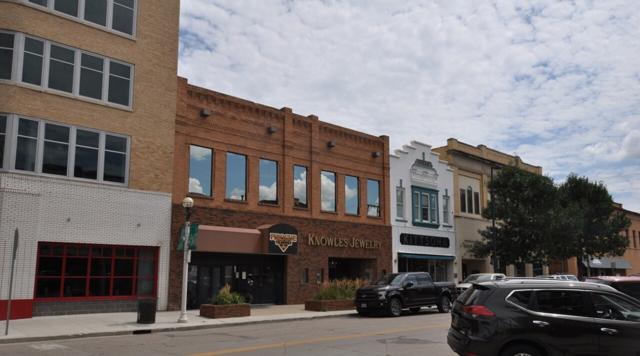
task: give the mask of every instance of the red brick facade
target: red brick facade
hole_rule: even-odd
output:
[[[373,266],[372,278],[377,278],[384,271],[391,272],[391,231],[388,214],[389,204],[389,178],[388,136],[377,137],[323,122],[313,115],[306,117],[295,114],[288,108],[277,109],[190,85],[184,78],[179,78],[175,144],[172,232],[172,249],[170,265],[169,308],[174,309],[179,306],[181,285],[182,254],[175,250],[180,225],[184,222],[184,214],[179,204],[186,195],[194,197],[196,206],[191,222],[207,225],[254,229],[267,224],[286,223],[298,229],[298,253],[286,257],[285,270],[285,299],[287,303],[302,303],[317,291],[316,275],[322,268],[327,281],[329,257],[371,259]],[[188,193],[190,144],[213,149],[213,197],[203,197]],[[238,153],[247,156],[246,201],[241,202],[225,200],[226,152]],[[259,161],[262,158],[278,161],[278,204],[270,205],[258,203]],[[336,212],[322,212],[320,202],[320,172],[324,170],[336,173]],[[308,208],[293,207],[293,166],[297,164],[308,168],[307,189]],[[308,245],[308,234],[333,238],[370,240],[368,247],[325,247]],[[345,175],[359,177],[359,215],[345,214]],[[380,194],[380,218],[367,215],[367,179],[379,180]],[[309,268],[309,283],[302,283],[304,268]]]

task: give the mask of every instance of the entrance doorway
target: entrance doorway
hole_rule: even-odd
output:
[[[231,290],[244,296],[246,301],[253,304],[284,304],[284,273],[285,256],[261,255],[222,254],[215,253],[192,252],[188,283],[188,308],[197,308],[202,304],[209,303],[226,283],[231,286]]]
[[[375,277],[374,273],[375,259],[336,258],[335,258],[329,257],[329,280],[344,279],[358,279],[371,280]]]

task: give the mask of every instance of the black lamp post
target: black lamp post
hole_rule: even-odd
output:
[[[182,237],[183,241],[183,266],[182,287],[181,308],[181,312],[178,321],[180,323],[184,323],[188,322],[188,319],[186,311],[187,297],[188,275],[189,251],[190,219],[194,204],[194,200],[189,197],[185,197],[182,202],[182,205],[185,210],[186,219],[185,224],[184,232]]]

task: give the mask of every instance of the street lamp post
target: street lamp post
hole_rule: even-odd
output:
[[[497,255],[497,240],[495,228],[495,199],[494,192],[495,194],[493,187],[490,190],[491,195],[492,225],[492,230],[493,238],[492,245],[493,255],[492,253],[493,259],[493,267],[494,273],[498,273],[500,270],[499,265],[499,259]],[[494,166],[492,165],[490,170],[491,178],[491,182],[493,182],[494,176]]]
[[[188,319],[186,311],[187,299],[188,273],[189,246],[190,224],[190,219],[194,203],[193,199],[189,197],[185,197],[182,202],[182,205],[185,210],[186,219],[185,223],[184,232],[182,237],[183,241],[183,266],[182,287],[181,308],[181,312],[177,323],[184,323],[188,322]]]

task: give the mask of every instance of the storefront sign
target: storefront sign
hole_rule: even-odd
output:
[[[308,245],[311,246],[334,247],[341,248],[370,249],[377,249],[381,248],[381,242],[373,240],[366,239],[350,238],[343,238],[332,236],[324,236],[312,234],[308,234]]]
[[[298,235],[297,231],[293,226],[286,224],[275,224],[269,228],[268,235],[269,253],[296,254],[297,252]]]
[[[408,245],[430,247],[450,248],[450,243],[449,239],[445,237],[429,236],[412,234],[402,233],[400,236],[400,243],[404,245]]]

